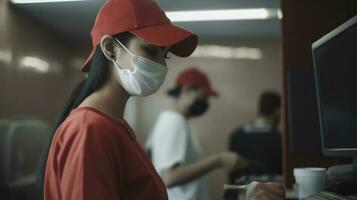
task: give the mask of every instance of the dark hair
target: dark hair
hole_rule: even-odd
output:
[[[73,109],[77,107],[91,94],[98,90],[105,85],[108,78],[109,73],[109,68],[107,67],[108,61],[102,51],[100,45],[97,45],[96,49],[91,62],[89,71],[86,78],[83,79],[76,87],[67,101],[61,113],[57,118],[51,129],[51,134],[49,143],[43,153],[42,158],[40,164],[37,185],[38,199],[43,199],[44,189],[44,180],[47,158],[50,148],[53,137],[57,129],[63,122],[67,117],[71,111]],[[124,32],[114,36],[121,42],[125,45],[134,36],[128,32]]]
[[[180,86],[175,86],[175,87],[167,91],[167,94],[172,97],[175,98],[179,97],[181,93],[182,87]]]
[[[281,102],[279,94],[275,92],[270,91],[266,91],[261,95],[259,103],[259,114],[262,114],[267,116],[271,116],[280,106]]]
[[[196,86],[175,86],[175,87],[167,91],[167,93],[170,97],[177,98],[181,95],[182,89],[183,87],[187,87],[190,90],[197,90],[200,88]]]

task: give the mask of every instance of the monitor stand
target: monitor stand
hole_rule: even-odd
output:
[[[332,166],[327,170],[326,185],[327,190],[338,194],[347,195],[356,195],[357,193],[356,189],[357,187],[357,158],[354,158],[352,164],[342,165],[338,165]]]

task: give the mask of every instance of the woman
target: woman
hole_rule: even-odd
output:
[[[191,54],[197,45],[197,38],[194,34],[174,26],[154,1],[144,0],[108,0],[99,11],[91,34],[92,36],[93,50],[82,69],[87,75],[80,85],[76,88],[63,113],[58,120],[44,166],[44,173],[43,194],[45,200],[73,200],[126,199],[131,200],[144,199],[167,200],[167,195],[165,186],[136,140],[133,132],[123,117],[125,105],[130,96],[147,96],[159,89],[165,77],[167,70],[165,61],[167,53],[171,52],[179,56],[187,56]]]

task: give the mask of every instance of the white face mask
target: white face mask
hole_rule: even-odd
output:
[[[167,67],[164,65],[155,62],[142,56],[138,56],[134,54],[122,44],[117,40],[116,40],[132,57],[131,64],[134,69],[132,72],[130,69],[123,69],[119,67],[115,60],[112,60],[116,67],[117,76],[118,81],[122,83],[123,88],[132,96],[147,96],[152,94],[156,92],[161,86],[164,80],[167,73]]]

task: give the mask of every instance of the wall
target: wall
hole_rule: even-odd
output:
[[[174,86],[174,81],[178,73],[190,66],[196,66],[208,74],[213,86],[220,94],[220,97],[211,99],[211,106],[208,112],[204,116],[191,121],[191,125],[194,131],[198,136],[205,156],[215,153],[227,150],[227,141],[232,131],[241,125],[254,119],[257,112],[256,108],[258,96],[265,90],[270,89],[280,91],[281,80],[280,75],[279,52],[279,46],[278,39],[256,39],[238,40],[228,41],[202,41],[201,45],[212,44],[226,45],[236,47],[240,46],[260,48],[263,52],[263,56],[261,60],[248,60],[228,59],[206,58],[181,58],[173,57],[168,61],[169,71],[164,84],[160,90],[155,94],[146,98],[137,98],[138,106],[138,112],[137,116],[139,121],[136,125],[136,130],[139,140],[143,145],[159,113],[164,109],[170,108],[173,102],[170,98],[166,96],[166,91]],[[209,175],[212,199],[221,199],[222,191],[222,187],[226,180],[226,175],[224,171],[217,170]]]
[[[70,53],[75,46],[66,42],[63,38],[20,12],[14,7],[9,5],[4,1],[0,1],[0,92],[1,96],[0,101],[0,118],[9,118],[22,116],[39,118],[51,122],[62,107],[70,92],[74,84],[81,76],[79,70],[73,68],[71,61],[73,57]]]

